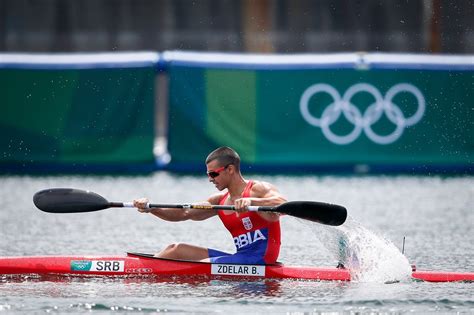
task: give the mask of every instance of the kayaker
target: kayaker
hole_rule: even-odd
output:
[[[209,154],[206,160],[207,173],[209,181],[215,185],[219,192],[209,197],[206,201],[198,204],[223,205],[234,205],[237,211],[223,210],[218,211],[210,209],[180,209],[158,208],[146,208],[148,201],[147,197],[134,200],[134,205],[141,213],[150,213],[166,221],[204,220],[217,215],[232,235],[236,248],[236,253],[232,254],[209,248],[186,244],[171,244],[155,255],[155,257],[199,261],[208,261],[216,263],[269,264],[275,263],[278,257],[280,249],[280,214],[269,212],[256,212],[247,210],[247,206],[276,206],[288,201],[280,193],[275,186],[267,182],[248,180],[244,179],[240,170],[240,158],[237,152],[228,147],[220,147]]]

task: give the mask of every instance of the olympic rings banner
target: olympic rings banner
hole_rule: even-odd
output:
[[[300,61],[295,57],[278,61],[266,60],[255,62],[245,55],[230,56],[198,54],[197,60],[174,55],[167,58],[170,89],[169,144],[172,165],[184,167],[201,163],[209,151],[221,145],[233,146],[241,155],[244,163],[259,166],[321,166],[382,165],[396,167],[464,166],[471,167],[474,156],[474,109],[473,81],[474,67],[472,58],[463,64],[435,63],[412,63],[393,59],[388,62],[380,61],[361,65],[357,54],[338,55],[339,59],[323,58],[325,62]]]

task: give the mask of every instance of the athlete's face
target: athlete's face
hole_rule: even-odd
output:
[[[207,173],[209,181],[215,185],[217,189],[221,191],[227,187],[227,182],[229,179],[228,169],[229,165],[220,165],[218,161],[217,160],[213,160],[207,164]]]

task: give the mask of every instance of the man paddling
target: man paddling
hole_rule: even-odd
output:
[[[280,226],[279,213],[246,211],[248,206],[277,206],[286,202],[286,198],[281,195],[275,186],[267,182],[248,180],[244,179],[240,171],[240,157],[234,150],[228,147],[220,147],[209,154],[206,160],[207,173],[210,182],[214,184],[220,192],[209,197],[203,204],[212,205],[234,205],[237,211],[204,209],[147,208],[148,199],[142,198],[134,200],[134,205],[141,213],[151,213],[160,218],[167,221],[204,220],[218,215],[221,220],[233,237],[236,248],[236,253],[232,254],[209,248],[186,244],[171,244],[155,255],[155,257],[199,261],[209,261],[215,263],[268,264],[275,263],[278,257],[280,248]]]

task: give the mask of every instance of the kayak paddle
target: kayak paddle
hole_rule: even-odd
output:
[[[42,190],[36,193],[32,199],[37,208],[43,211],[53,213],[72,213],[91,212],[114,207],[134,207],[132,202],[109,202],[105,198],[94,192],[68,188],[54,188]],[[267,206],[248,206],[249,211],[264,211],[281,213],[327,225],[337,226],[342,225],[345,221],[347,216],[347,212],[346,208],[339,205],[310,201],[290,201],[275,207]],[[148,204],[149,208],[183,208],[202,209],[225,210],[235,210],[235,207],[231,205],[206,205],[184,204]]]

